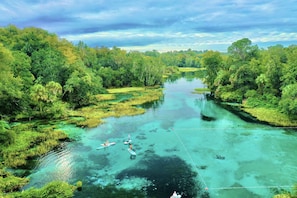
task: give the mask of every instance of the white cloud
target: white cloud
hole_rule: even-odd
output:
[[[33,26],[44,28],[51,32],[56,33],[61,37],[74,41],[81,40],[92,46],[101,45],[136,48],[143,49],[151,49],[155,47],[163,50],[171,48],[198,48],[202,47],[223,50],[234,41],[246,37],[255,42],[263,43],[276,42],[296,42],[297,20],[295,11],[297,7],[295,0],[280,1],[274,0],[203,0],[199,1],[185,0],[181,1],[159,0],[140,1],[134,0],[127,1],[117,0],[110,1],[104,0],[87,0],[82,2],[78,0],[67,0],[55,1],[47,0],[33,1],[27,0],[19,1],[2,0],[0,4],[0,26],[14,24],[20,27]]]

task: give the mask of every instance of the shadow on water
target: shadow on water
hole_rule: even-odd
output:
[[[164,96],[160,98],[160,99],[156,101],[148,102],[145,103],[140,105],[140,107],[147,109],[153,108],[151,109],[156,109],[161,106],[164,102]]]
[[[196,98],[195,103],[200,109],[200,115],[202,120],[207,121],[216,121],[215,112],[214,108],[215,109],[214,105],[216,105],[212,102],[206,100],[209,100],[205,97],[203,98],[197,99]]]

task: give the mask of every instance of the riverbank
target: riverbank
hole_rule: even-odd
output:
[[[276,109],[260,107],[250,107],[245,105],[230,103],[222,102],[218,102],[218,104],[224,108],[230,111],[238,116],[242,119],[249,122],[255,122],[263,124],[265,124],[277,127],[289,127],[287,128],[297,127],[297,120],[292,120],[286,115],[280,112]]]

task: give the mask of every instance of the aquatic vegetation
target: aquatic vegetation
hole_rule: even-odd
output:
[[[82,190],[83,183],[81,182],[83,181],[77,181],[76,184],[76,186],[79,191]]]
[[[162,89],[154,87],[150,88],[140,87],[129,87],[127,88],[108,89],[110,95],[108,98],[108,94],[101,94],[97,96],[98,101],[97,101],[91,106],[81,108],[71,112],[70,117],[81,117],[84,119],[71,119],[70,123],[75,123],[76,125],[91,128],[95,127],[103,123],[102,119],[109,117],[113,117],[130,116],[137,115],[145,113],[145,109],[139,107],[139,105],[158,100],[163,96]],[[122,94],[127,93],[131,94],[131,97],[124,100],[114,101],[116,98],[116,94]]]
[[[120,93],[135,92],[140,92],[146,89],[144,88],[146,87],[125,87],[123,88],[117,88],[107,89],[108,93],[113,94]]]
[[[64,140],[67,138],[66,134],[61,131],[53,129],[52,127],[45,128],[39,127],[38,129],[34,129],[29,125],[17,125],[11,128],[16,134],[15,141],[8,147],[3,148],[2,152],[3,162],[7,167],[18,167],[27,165],[29,159],[33,159],[46,153],[54,148],[60,144],[60,140]]]
[[[29,182],[29,180],[30,179],[17,177],[15,176],[3,169],[0,169],[0,197],[2,197],[2,194],[5,193],[17,191],[19,190]]]
[[[291,120],[287,115],[280,113],[277,109],[269,108],[265,108],[255,107],[253,108],[243,108],[244,111],[247,112],[253,116],[257,118],[257,120],[266,122],[272,125],[279,126],[287,126],[285,127],[293,126],[297,126],[297,121]]]
[[[190,67],[180,67],[178,68],[180,72],[195,72],[201,70],[206,70],[204,68],[200,68]]]
[[[90,186],[86,185],[82,190],[83,191],[77,191],[74,193],[74,197],[79,198],[85,198],[87,193],[88,196],[86,197],[91,198],[115,198],[125,198],[129,197],[134,198],[145,198],[146,196],[144,192],[140,190],[134,190],[136,189],[128,190],[127,190],[123,188],[119,188],[115,185],[108,185],[103,187],[101,186],[93,186],[95,185]]]
[[[199,94],[203,94],[210,93],[210,92],[209,88],[195,88],[195,91],[193,93]]]
[[[74,193],[76,189],[76,186],[71,185],[65,182],[59,181],[54,181],[49,183],[43,187],[39,189],[33,188],[31,188],[25,191],[21,192],[12,193],[12,197],[17,198],[22,198],[41,197],[46,197],[69,198],[73,197]]]

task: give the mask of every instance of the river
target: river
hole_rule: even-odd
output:
[[[211,101],[207,101],[203,94],[194,94],[193,90],[198,87],[205,87],[199,79],[191,79],[181,78],[173,82],[165,82],[164,87],[164,97],[161,102],[149,107],[146,113],[141,115],[106,119],[104,124],[92,129],[83,129],[68,125],[61,125],[76,141],[64,143],[61,148],[50,152],[38,160],[38,164],[29,177],[31,181],[27,187],[40,187],[53,180],[63,180],[74,184],[80,179],[83,183],[83,190],[75,194],[75,197],[97,197],[99,190],[111,184],[116,189],[139,190],[146,193],[147,197],[169,198],[172,193],[176,191],[186,197],[272,197],[275,191],[290,190],[297,181],[297,159],[296,155],[297,141],[297,133],[288,130],[255,123],[249,123],[217,105]],[[133,149],[136,153],[136,158],[130,158],[128,147],[124,142],[129,136],[131,137]],[[117,144],[104,149],[96,149],[106,140]],[[207,120],[202,119],[201,113],[211,118]]]

